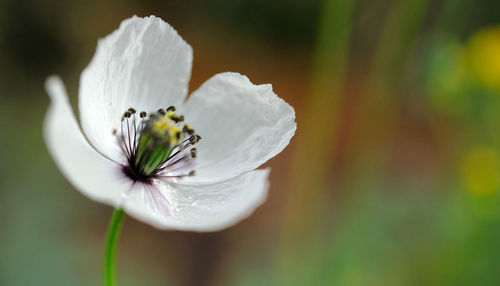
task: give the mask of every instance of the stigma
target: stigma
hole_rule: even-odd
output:
[[[120,130],[113,130],[113,134],[116,136],[118,144],[124,156],[126,163],[122,164],[122,172],[129,178],[135,182],[139,182],[150,184],[154,179],[167,178],[179,178],[195,175],[194,162],[197,155],[197,149],[193,147],[201,138],[190,125],[184,122],[184,116],[176,114],[174,105],[164,109],[160,109],[149,114],[144,111],[137,113],[133,107],[124,112],[121,121]]]

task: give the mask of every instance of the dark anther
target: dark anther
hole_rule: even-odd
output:
[[[116,135],[117,134],[117,130],[115,129],[113,129],[112,132],[113,135]]]
[[[124,113],[124,117],[126,118],[130,118],[131,114],[132,113],[128,111]]]
[[[166,114],[165,110],[160,108],[158,111],[159,114],[164,115]]]
[[[140,114],[141,119],[142,118],[145,118],[147,115],[148,114],[144,111],[143,110]]]
[[[170,111],[174,112],[176,110],[175,106],[169,106],[166,110],[167,112]]]
[[[200,136],[196,134],[196,135],[189,136],[191,137],[189,138],[190,144],[194,145],[195,144],[201,139],[201,136]]]
[[[178,121],[182,122],[183,120],[184,122],[184,115],[180,115],[178,118]]]
[[[189,137],[189,140],[190,144],[194,144],[198,141],[196,141],[196,137],[197,136],[193,135]]]
[[[184,125],[183,130],[184,132],[189,134],[190,135],[194,134],[194,129],[191,128],[186,125]]]
[[[190,151],[190,154],[192,158],[196,158],[197,153],[197,149],[196,148],[192,148]]]
[[[179,121],[179,117],[174,115],[175,116],[171,116],[170,119],[176,123],[180,122]]]
[[[192,176],[196,175],[196,172],[193,170],[189,172],[188,176]]]
[[[136,112],[137,111],[133,108],[129,108],[128,110],[131,114],[135,114]]]
[[[181,133],[180,132],[176,132],[176,134],[175,135],[177,140],[179,140],[181,135]]]

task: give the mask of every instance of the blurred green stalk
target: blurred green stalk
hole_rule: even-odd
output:
[[[316,234],[324,225],[326,219],[323,214],[325,193],[328,188],[327,184],[329,177],[335,144],[339,103],[343,88],[345,68],[348,56],[352,13],[354,6],[354,0],[328,0],[323,3],[322,13],[319,25],[316,48],[314,55],[311,81],[305,109],[299,119],[299,124],[295,140],[296,144],[289,183],[286,189],[287,199],[285,209],[281,248],[278,257],[278,285],[320,285],[312,282],[314,273],[308,271],[304,264],[311,253],[309,248],[300,246],[306,245],[311,246],[311,239],[322,237]]]
[[[354,156],[354,176],[360,175],[364,176],[369,175],[369,184],[375,188],[383,183],[384,175],[389,157],[389,152],[392,146],[392,139],[401,109],[401,99],[405,86],[404,77],[408,74],[408,68],[411,63],[411,54],[417,42],[422,23],[427,10],[428,0],[403,0],[394,2],[385,19],[377,46],[374,52],[369,74],[362,91],[361,98],[353,126],[355,136],[351,140],[350,148]]]
[[[324,5],[314,57],[311,85],[303,115],[298,129],[290,182],[287,191],[288,199],[286,207],[281,251],[278,257],[278,279],[281,285],[321,285],[334,274],[323,264],[329,261],[326,250],[332,242],[329,238],[334,221],[331,215],[331,205],[327,205],[330,190],[333,153],[336,148],[340,102],[345,80],[345,72],[349,49],[351,22],[355,1],[327,0]],[[363,89],[354,129],[359,138],[349,138],[353,144],[355,152],[361,154],[361,167],[369,165],[373,187],[379,186],[388,155],[390,139],[399,107],[397,97],[407,63],[406,59],[416,39],[427,7],[428,0],[404,0],[395,2],[389,11],[384,23],[378,45],[374,53],[367,82]]]
[[[345,186],[346,194],[343,204],[349,206],[344,210],[340,210],[335,214],[343,219],[333,231],[332,224],[326,226],[329,236],[318,255],[324,255],[323,264],[315,266],[322,269],[320,285],[385,285],[390,279],[380,281],[371,280],[381,273],[369,273],[370,269],[365,267],[373,260],[378,248],[383,248],[383,240],[378,238],[384,231],[375,227],[385,220],[382,211],[377,211],[377,206],[383,206],[380,193],[386,189],[386,169],[393,142],[394,131],[401,112],[401,105],[406,76],[411,62],[411,56],[419,35],[428,4],[428,0],[403,0],[393,2],[384,19],[377,45],[373,54],[367,77],[364,82],[352,127],[354,137],[347,139],[350,163]],[[391,279],[397,281],[399,273],[394,273]],[[380,258],[380,264],[385,262]]]

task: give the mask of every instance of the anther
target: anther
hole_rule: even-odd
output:
[[[184,116],[180,115],[182,116],[177,116],[174,112],[170,111],[169,111],[167,115],[167,117],[176,123],[180,122],[178,121],[182,121],[184,120]]]
[[[201,136],[200,136],[196,134],[197,135],[191,135],[189,138],[189,140],[190,144],[194,145],[195,143],[196,145],[197,141],[198,143],[201,138],[202,140]]]
[[[147,115],[148,114],[144,111],[143,111],[141,112],[140,113],[140,118],[145,118]]]
[[[135,114],[136,112],[137,111],[133,108],[129,108],[128,110],[131,114]]]
[[[131,112],[130,111],[126,111],[124,114],[125,119],[126,118],[130,118],[131,114]]]
[[[115,129],[113,129],[112,132],[113,135],[116,135],[117,134],[117,130]]]
[[[195,135],[191,135],[189,138],[189,140],[190,144],[194,145],[197,141],[196,142],[196,137]]]
[[[194,130],[190,125],[186,124],[183,127],[183,131],[188,134],[191,135],[195,134],[194,133]]]
[[[169,106],[166,110],[167,112],[172,111],[173,113],[176,109],[175,106]]]
[[[192,148],[190,151],[190,154],[192,158],[196,158],[197,154],[197,150],[196,148]]]
[[[158,113],[162,115],[166,115],[166,113],[164,109],[160,108],[158,111]]]
[[[196,174],[195,170],[193,170],[189,172],[188,175],[189,176],[195,176]]]

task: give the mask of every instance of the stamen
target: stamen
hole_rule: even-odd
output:
[[[183,131],[189,134],[189,135],[193,135],[194,134],[194,130],[189,124],[185,124],[183,128]]]
[[[132,150],[131,142],[130,129],[129,121],[128,118],[129,120],[130,114],[129,117],[128,116],[126,121],[127,123],[127,132],[128,136],[127,136],[128,138],[129,150]]]
[[[194,133],[194,129],[187,123],[180,127],[177,124],[185,119],[183,115],[179,115],[175,114],[175,106],[170,106],[165,110],[161,108],[154,112],[148,115],[145,111],[141,111],[136,118],[137,110],[131,107],[121,116],[120,133],[115,129],[112,130],[113,135],[117,136],[118,142],[127,162],[123,167],[123,173],[135,182],[139,181],[148,184],[152,183],[153,179],[162,177],[169,178],[178,178],[195,175],[193,168],[194,164],[194,160],[197,156],[197,148],[187,149],[188,147],[197,143],[202,137]]]
[[[200,140],[202,139],[201,136],[200,136],[196,134],[195,135],[191,135],[189,138],[190,144],[194,145],[195,144]]]
[[[196,137],[197,136],[193,135],[189,137],[189,141],[191,145],[192,143],[194,145],[197,141],[196,142]]]

